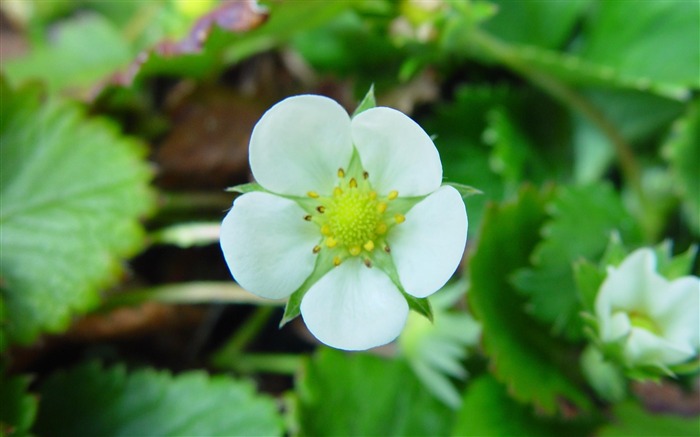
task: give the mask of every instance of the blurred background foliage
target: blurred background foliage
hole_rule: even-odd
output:
[[[661,243],[687,275],[700,232],[700,3],[681,0],[452,1],[312,0],[227,1],[205,0],[4,0],[0,6],[2,81],[0,86],[1,198],[0,308],[1,336],[0,435],[697,435],[700,400],[697,374],[651,382],[629,380],[602,367],[580,367],[588,333],[579,313],[591,309],[585,266],[596,266],[607,252]],[[269,106],[291,94],[314,93],[332,96],[351,112],[372,84],[379,103],[411,114],[434,138],[443,162],[445,181],[472,185],[484,193],[466,199],[470,223],[467,255],[457,278],[432,298],[436,320],[433,325],[414,313],[397,344],[364,353],[344,353],[317,346],[298,319],[278,331],[281,306],[251,296],[232,282],[217,245],[219,222],[234,198],[225,187],[250,181],[246,147],[252,126]]]

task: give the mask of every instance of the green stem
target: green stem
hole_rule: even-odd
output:
[[[549,74],[535,68],[524,59],[516,49],[477,29],[473,29],[470,35],[471,41],[493,58],[525,77],[533,83],[566,105],[578,111],[602,132],[614,147],[625,180],[637,197],[641,206],[646,205],[646,197],[642,187],[640,167],[630,146],[615,125],[597,108],[588,100],[573,89]]]
[[[232,363],[239,359],[242,355],[243,351],[265,325],[275,310],[273,306],[258,306],[253,313],[227,342],[224,346],[214,353],[211,360],[213,365],[220,368],[228,368],[232,367]]]
[[[256,373],[260,372],[287,375],[294,375],[300,367],[303,360],[303,356],[296,354],[245,354],[238,357],[235,362],[228,363],[228,367],[232,370],[243,373]]]

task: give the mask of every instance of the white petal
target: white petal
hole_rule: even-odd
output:
[[[365,111],[352,118],[352,139],[359,153],[364,168],[369,174],[369,180],[380,193],[384,194],[396,189],[401,196],[419,196],[426,195],[436,190],[442,182],[442,168],[438,152],[431,139],[421,127],[406,115],[394,109],[383,107],[377,107]]]
[[[306,325],[313,335],[325,344],[339,349],[352,350],[363,350],[389,343],[397,337],[405,324],[408,313],[407,302],[395,285],[383,272],[376,268],[368,268],[358,259],[349,259],[321,278],[305,295],[301,304],[301,313]]]
[[[655,290],[664,289],[668,283],[655,272],[656,259],[653,250],[644,248],[637,250],[627,256],[618,267],[609,267],[607,276],[602,285],[596,298],[596,312],[599,317],[605,312],[610,312],[615,310],[640,311],[646,314],[650,312],[650,296]]]
[[[633,327],[629,337],[625,346],[625,355],[631,365],[656,365],[661,364],[668,365],[679,364],[687,360],[695,355],[694,350],[685,345],[676,344],[659,337],[644,329]]]
[[[618,340],[623,337],[628,335],[632,328],[631,322],[627,313],[620,311],[613,313],[611,318],[609,313],[600,318],[600,337],[603,342],[613,342]]]
[[[242,195],[235,200],[232,208],[223,221],[221,229],[220,242],[226,261],[233,276],[242,287],[259,296],[274,299],[286,297],[296,290],[311,273],[314,268],[315,256],[311,251],[320,239],[319,231],[316,225],[304,220],[305,211],[292,201],[269,193],[254,192]]]
[[[675,343],[686,344],[697,350],[700,345],[700,280],[696,277],[688,276],[674,280],[665,290],[659,290],[655,307],[655,319],[664,333],[664,337]]]
[[[350,130],[350,118],[346,111],[335,101],[325,97],[313,95],[303,95],[288,98],[278,103],[268,110],[256,125],[251,136],[249,153],[252,172],[257,182],[267,189],[277,193],[291,195],[306,195],[310,190],[329,195],[336,181],[338,169],[348,165],[353,151]]]
[[[402,284],[406,292],[417,297],[426,297],[441,288],[450,278],[458,266],[465,248],[468,222],[465,206],[460,194],[453,187],[443,186],[414,206],[406,215],[406,221],[394,227],[388,237],[392,255]]]

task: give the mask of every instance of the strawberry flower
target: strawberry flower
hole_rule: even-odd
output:
[[[252,132],[249,149],[251,170],[259,186],[237,198],[222,224],[220,239],[225,259],[233,276],[242,287],[259,296],[273,299],[301,297],[300,312],[310,332],[325,344],[341,349],[360,350],[385,344],[396,338],[405,324],[411,299],[427,297],[442,287],[456,270],[464,251],[467,229],[467,214],[460,194],[454,187],[442,186],[442,168],[437,150],[428,135],[412,120],[401,112],[385,107],[370,108],[352,117],[335,101],[321,96],[303,95],[288,98],[276,104],[264,114]]]
[[[668,366],[682,364],[697,355],[700,344],[700,280],[693,276],[685,276],[669,281],[656,271],[656,256],[653,250],[645,248],[637,250],[626,257],[618,267],[608,267],[608,274],[600,289],[595,302],[595,310],[600,341],[604,344],[617,350],[623,365],[629,369],[648,367],[661,369],[669,373]]]

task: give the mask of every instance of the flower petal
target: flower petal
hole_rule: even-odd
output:
[[[625,346],[625,355],[629,363],[636,366],[643,365],[670,365],[682,363],[695,355],[694,350],[686,345],[677,344],[655,335],[647,330],[633,327],[629,337]]]
[[[607,314],[599,319],[600,327],[599,326],[601,340],[605,342],[613,342],[618,340],[623,337],[628,335],[632,328],[631,322],[628,314],[622,311],[618,311],[611,315]]]
[[[314,191],[329,195],[337,179],[337,169],[348,165],[353,151],[350,129],[350,118],[346,111],[334,100],[322,96],[310,95],[302,95],[288,98],[276,104],[265,113],[255,126],[251,136],[249,152],[251,169],[254,177],[264,188],[280,194],[304,196],[310,191]]]
[[[305,323],[311,333],[323,343],[336,348],[348,350],[363,350],[389,343],[397,337],[405,324],[408,313],[407,301],[386,274],[376,268],[368,268],[358,259],[348,259],[320,279],[303,297],[301,305],[301,313]]]
[[[417,297],[426,297],[441,288],[450,278],[458,266],[465,248],[468,222],[465,206],[460,194],[453,187],[443,186],[414,206],[406,215],[405,222],[393,228],[388,237],[392,255],[402,284],[406,292]]]
[[[650,306],[651,296],[655,291],[665,289],[667,285],[667,281],[655,272],[656,260],[655,253],[651,249],[646,248],[635,251],[626,257],[618,267],[608,267],[608,274],[601,287],[596,298],[596,313],[600,318],[603,313],[617,310],[638,311],[648,314],[651,310]]]
[[[700,280],[696,277],[687,276],[675,280],[664,290],[660,290],[657,296],[656,309],[656,319],[664,333],[664,337],[675,343],[686,344],[697,350],[700,346]]]
[[[304,220],[305,211],[293,201],[271,194],[259,192],[243,194],[234,201],[233,207],[223,220],[221,229],[220,242],[226,262],[233,276],[242,287],[259,296],[274,299],[286,297],[295,291],[313,271],[316,257],[311,251],[320,238],[319,230],[314,224]]]
[[[352,139],[358,151],[364,168],[369,174],[369,179],[378,192],[385,194],[396,189],[401,196],[419,196],[426,195],[436,190],[442,182],[442,168],[438,152],[431,139],[421,127],[406,115],[394,109],[383,107],[377,107],[365,111],[352,118]]]

